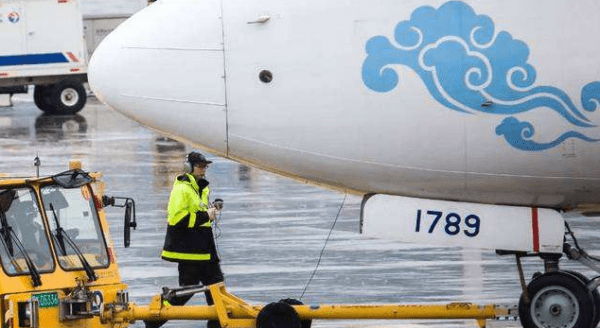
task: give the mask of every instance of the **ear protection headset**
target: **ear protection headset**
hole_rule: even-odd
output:
[[[193,173],[193,169],[195,165],[207,165],[211,163],[212,163],[212,161],[208,161],[203,155],[197,152],[193,151],[186,155],[186,158],[184,164],[184,168],[185,172],[190,174]]]
[[[184,165],[184,169],[185,173],[187,173],[191,174],[193,171],[193,165],[189,160],[189,154],[187,154],[185,160]]]

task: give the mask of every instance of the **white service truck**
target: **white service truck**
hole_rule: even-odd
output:
[[[36,106],[46,113],[59,114],[71,114],[79,112],[85,105],[87,97],[83,83],[87,81],[87,72],[86,43],[84,33],[82,15],[79,0],[0,0],[0,93],[9,94],[27,92],[28,86],[34,85],[34,99]]]

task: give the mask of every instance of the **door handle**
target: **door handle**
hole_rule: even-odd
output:
[[[270,15],[261,15],[257,20],[253,21],[250,21],[246,23],[248,24],[262,24],[270,20]]]

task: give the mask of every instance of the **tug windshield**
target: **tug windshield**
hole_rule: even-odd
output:
[[[67,188],[57,185],[50,185],[41,188],[42,201],[44,206],[59,263],[61,267],[67,270],[75,270],[82,269],[88,265],[82,262],[77,253],[81,253],[89,265],[94,268],[100,268],[109,266],[109,259],[106,244],[101,229],[91,188],[87,184],[82,186]]]
[[[2,205],[0,209],[0,217],[2,221],[0,228],[1,232],[0,251],[1,262],[4,270],[8,275],[25,274],[31,273],[27,263],[27,256],[40,273],[54,271],[54,262],[52,257],[48,239],[45,230],[43,222],[33,190],[29,188],[16,188],[11,190],[4,189],[0,189],[0,195],[2,195]],[[22,252],[17,242],[22,244],[23,252]]]

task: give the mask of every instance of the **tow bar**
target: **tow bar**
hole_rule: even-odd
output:
[[[485,327],[487,319],[497,319],[516,318],[516,307],[496,305],[477,305],[470,303],[452,303],[441,305],[356,304],[352,305],[301,305],[299,301],[289,300],[284,300],[263,306],[259,305],[251,305],[231,294],[226,289],[223,282],[208,286],[190,286],[173,289],[163,288],[163,294],[155,296],[148,306],[139,306],[132,303],[122,307],[110,306],[102,313],[102,322],[133,322],[137,320],[218,320],[221,326],[231,328],[278,327],[285,328],[289,327],[289,322],[295,322],[317,319],[434,319],[440,320],[461,319],[474,319],[481,328]],[[173,297],[193,294],[210,290],[215,305],[181,306],[171,306],[167,301]],[[285,323],[278,325],[280,321]]]

